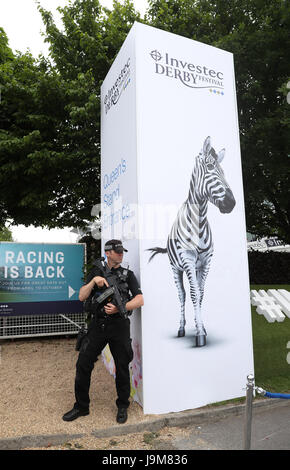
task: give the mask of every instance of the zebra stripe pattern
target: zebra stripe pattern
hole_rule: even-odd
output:
[[[203,148],[196,159],[195,164],[191,178],[188,197],[181,207],[168,237],[166,249],[158,248],[150,248],[152,254],[150,260],[157,254],[167,252],[172,269],[175,283],[177,288],[181,311],[180,324],[177,336],[181,337],[185,335],[185,304],[186,294],[183,281],[184,271],[188,279],[190,287],[190,295],[194,310],[195,332],[194,345],[198,347],[206,346],[206,331],[202,320],[201,309],[204,295],[205,283],[208,274],[213,253],[213,242],[211,230],[207,217],[208,201],[218,207],[221,213],[230,213],[235,205],[235,200],[232,192],[226,180],[220,164],[225,154],[224,148],[217,154],[211,145],[211,138],[206,137]]]

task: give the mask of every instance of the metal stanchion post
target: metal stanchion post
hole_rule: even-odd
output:
[[[252,404],[253,400],[254,382],[254,376],[250,374],[250,375],[247,376],[246,399],[246,406],[245,427],[244,446],[244,450],[250,450],[251,446],[251,438],[252,416]]]

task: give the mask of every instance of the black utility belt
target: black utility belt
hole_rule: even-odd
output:
[[[116,313],[117,314],[113,314],[109,315],[107,314],[99,315],[94,315],[95,319],[98,321],[108,320],[110,321],[118,319],[124,319],[120,314]]]

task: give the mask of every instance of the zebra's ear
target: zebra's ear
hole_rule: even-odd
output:
[[[223,149],[218,153],[217,157],[218,156],[217,160],[220,164],[223,159],[224,159],[225,153],[225,149]]]
[[[209,135],[205,140],[204,142],[203,149],[203,154],[206,155],[208,154],[211,149],[211,139]]]

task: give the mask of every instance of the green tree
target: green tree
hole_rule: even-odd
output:
[[[2,64],[8,61],[13,59],[13,53],[9,46],[8,45],[8,39],[6,34],[4,30],[0,26],[0,64]]]
[[[60,9],[64,30],[58,30],[50,13],[38,5],[46,30],[46,40],[50,45],[50,60],[40,57],[36,59],[29,54],[19,54],[0,65],[0,83],[2,87],[2,99],[0,111],[0,164],[2,168],[0,179],[1,221],[10,219],[16,224],[56,227],[75,226],[85,226],[91,218],[91,207],[99,202],[100,184],[100,87],[105,76],[135,19],[140,19],[131,2],[127,1],[122,5],[116,2],[112,11],[102,8],[97,0],[77,0]]]
[[[148,12],[143,20],[135,10],[132,1],[126,0],[122,3],[115,1],[111,10],[102,7],[98,0],[74,0],[60,10],[64,28],[58,29],[51,13],[38,5],[45,27],[45,37],[50,49],[50,59],[34,58],[29,54],[13,54],[8,47],[6,34],[0,28],[0,83],[2,100],[0,106],[0,221],[11,219],[16,224],[46,225],[50,227],[85,226],[90,219],[92,206],[99,202],[100,182],[100,87],[113,61],[134,21],[142,21],[150,25],[234,52],[246,208],[247,230],[258,235],[275,235],[290,242],[289,171],[289,105],[286,99],[286,90],[289,76],[288,53],[290,49],[290,5],[288,0],[150,0]]]
[[[29,54],[22,54],[0,67],[0,80],[2,87],[0,146],[0,162],[1,166],[0,183],[0,196],[3,220],[12,219],[15,224],[58,226],[74,225],[86,217],[91,201],[87,194],[92,192],[91,188],[98,179],[96,150],[97,144],[91,141],[94,130],[94,122],[98,120],[98,98],[91,90],[91,80],[85,73],[67,83],[49,63],[43,58],[36,60]]]
[[[10,229],[8,227],[4,226],[3,226],[1,227],[0,228],[0,242],[5,241],[13,241],[12,233]]]

